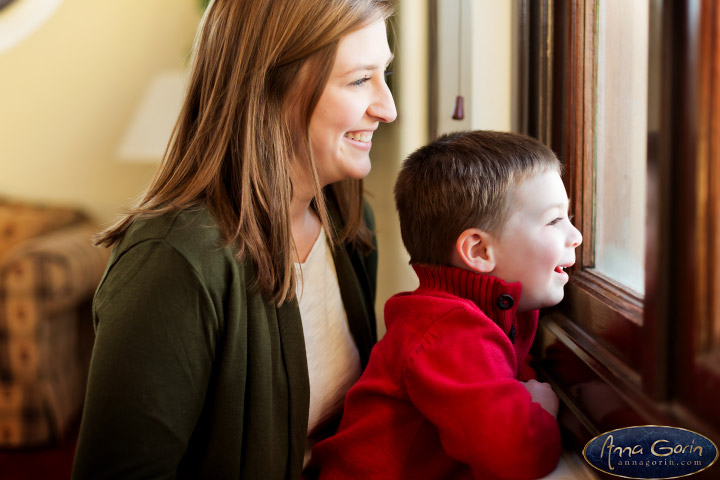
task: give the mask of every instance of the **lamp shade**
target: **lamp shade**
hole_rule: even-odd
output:
[[[183,104],[187,80],[187,73],[183,70],[160,72],[152,79],[134,113],[118,148],[117,155],[120,161],[132,163],[146,163],[159,162],[163,157],[174,127]]]
[[[62,2],[62,0],[24,0],[7,3],[6,1],[0,13],[0,53],[4,52],[20,42],[31,34],[49,19]]]

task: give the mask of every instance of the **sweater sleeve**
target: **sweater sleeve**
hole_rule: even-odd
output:
[[[133,478],[174,478],[179,464],[202,408],[211,372],[217,329],[215,310],[200,279],[184,257],[163,241],[148,241],[134,246],[112,265],[95,298],[96,337],[90,368],[87,395],[72,477],[78,479]]]
[[[404,370],[404,379],[409,398],[426,418],[437,427],[442,445],[448,455],[470,466],[476,478],[532,479],[547,475],[556,465],[561,451],[559,429],[554,418],[531,399],[530,394],[514,376],[516,360],[512,346],[500,329],[487,318],[470,317],[462,308],[451,312],[434,324],[408,358]]]

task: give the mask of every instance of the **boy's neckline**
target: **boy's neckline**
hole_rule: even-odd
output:
[[[517,313],[521,291],[521,286],[520,282],[508,283],[499,278],[494,276],[452,266],[426,265],[417,264],[412,266],[416,273],[420,283],[416,292],[420,293],[424,291],[440,291],[473,301],[476,305],[488,315],[494,317],[514,317]]]

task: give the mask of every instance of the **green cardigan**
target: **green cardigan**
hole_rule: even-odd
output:
[[[91,361],[87,395],[73,471],[73,479],[122,478],[297,479],[301,474],[307,431],[309,400],[309,384],[302,324],[296,300],[277,307],[251,288],[256,274],[248,262],[237,264],[232,248],[224,246],[217,224],[205,208],[136,221],[114,250],[94,300],[95,344]],[[374,306],[378,250],[366,256],[348,246],[334,251],[335,267],[348,320],[364,369],[376,337]],[[364,217],[372,231],[375,222],[367,204]],[[335,206],[329,205],[334,225],[341,225]]]

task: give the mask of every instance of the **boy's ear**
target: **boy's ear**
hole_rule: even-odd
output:
[[[457,239],[453,256],[459,267],[463,268],[467,268],[478,273],[490,273],[495,267],[495,263],[493,247],[492,236],[485,231],[475,228],[470,228],[462,232]]]

